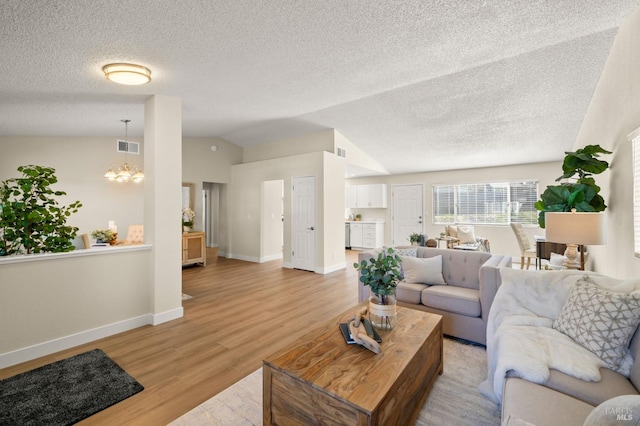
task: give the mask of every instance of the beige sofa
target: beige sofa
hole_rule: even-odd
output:
[[[480,387],[481,392],[492,399],[502,398],[502,425],[577,425],[614,424],[618,415],[636,416],[633,421],[619,424],[637,424],[640,405],[640,332],[629,329],[633,334],[625,360],[627,367],[615,369],[628,372],[628,377],[603,365],[604,359],[585,348],[580,336],[559,328],[557,320],[568,312],[567,307],[577,301],[575,285],[590,286],[609,285],[608,292],[625,293],[639,286],[631,280],[617,282],[601,275],[579,271],[536,271],[502,270],[502,287],[496,296],[488,323],[487,347],[489,378]],[[601,305],[601,296],[594,296],[583,306],[572,308],[590,324],[595,324],[598,320],[591,307]],[[536,369],[530,367],[540,361],[548,373],[548,379],[527,377]],[[588,366],[600,376],[600,380],[580,379],[575,376],[592,374],[578,365]],[[625,395],[636,395],[635,404],[611,399]],[[496,384],[502,384],[502,394],[495,392]],[[583,351],[594,358],[583,358]],[[516,360],[529,357],[523,364]],[[595,415],[601,416],[594,422],[590,422]],[[559,370],[573,370],[570,375]],[[581,321],[573,315],[571,321]],[[620,308],[609,308],[619,312]]]
[[[425,259],[440,256],[442,261],[441,268],[442,277],[446,285],[431,285],[427,282],[409,283],[404,281],[399,283],[396,292],[398,305],[422,310],[442,315],[444,334],[483,344],[486,342],[486,322],[493,299],[500,284],[499,267],[511,267],[511,257],[482,252],[421,247],[403,247],[395,248],[400,255]],[[369,288],[360,283],[358,275],[358,292],[359,302],[369,298]],[[359,263],[377,257],[379,251],[365,251],[358,254]]]

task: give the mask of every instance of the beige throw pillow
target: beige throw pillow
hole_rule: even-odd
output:
[[[442,273],[442,255],[438,255],[433,257],[427,258],[401,257],[402,261],[402,269],[404,276],[404,281],[407,283],[418,283],[432,285],[446,285]]]
[[[453,225],[445,225],[446,235],[447,236],[455,238],[457,238],[457,227]]]
[[[474,232],[474,228],[466,226],[458,226],[457,231],[457,237],[460,241],[460,244],[475,244],[476,242]]]
[[[586,276],[575,283],[560,313],[553,323],[554,328],[567,335],[575,341],[601,358],[609,368],[616,370],[625,356],[630,341],[640,321],[640,292],[628,293],[617,293],[602,289],[595,285],[590,277]]]

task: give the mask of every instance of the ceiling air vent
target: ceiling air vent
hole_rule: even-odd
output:
[[[119,140],[117,140],[117,152],[127,153],[134,154],[139,154],[139,143],[135,142]]]
[[[346,149],[339,147],[337,147],[336,151],[337,151],[336,153],[339,157],[346,158]]]

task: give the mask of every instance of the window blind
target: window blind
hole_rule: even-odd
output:
[[[633,173],[633,217],[634,239],[634,251],[635,257],[640,257],[640,135],[632,139]]]
[[[433,185],[433,223],[437,224],[460,223],[498,225],[504,225],[514,222],[533,225],[537,224],[537,211],[534,206],[538,198],[538,181],[533,180],[529,181],[481,183],[450,185]]]

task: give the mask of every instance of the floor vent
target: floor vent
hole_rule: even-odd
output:
[[[119,140],[117,140],[117,150],[118,152],[134,154],[138,154],[140,153],[139,148],[139,143],[135,142]]]
[[[337,147],[336,151],[337,151],[336,153],[339,157],[346,158],[346,149],[339,147]]]

